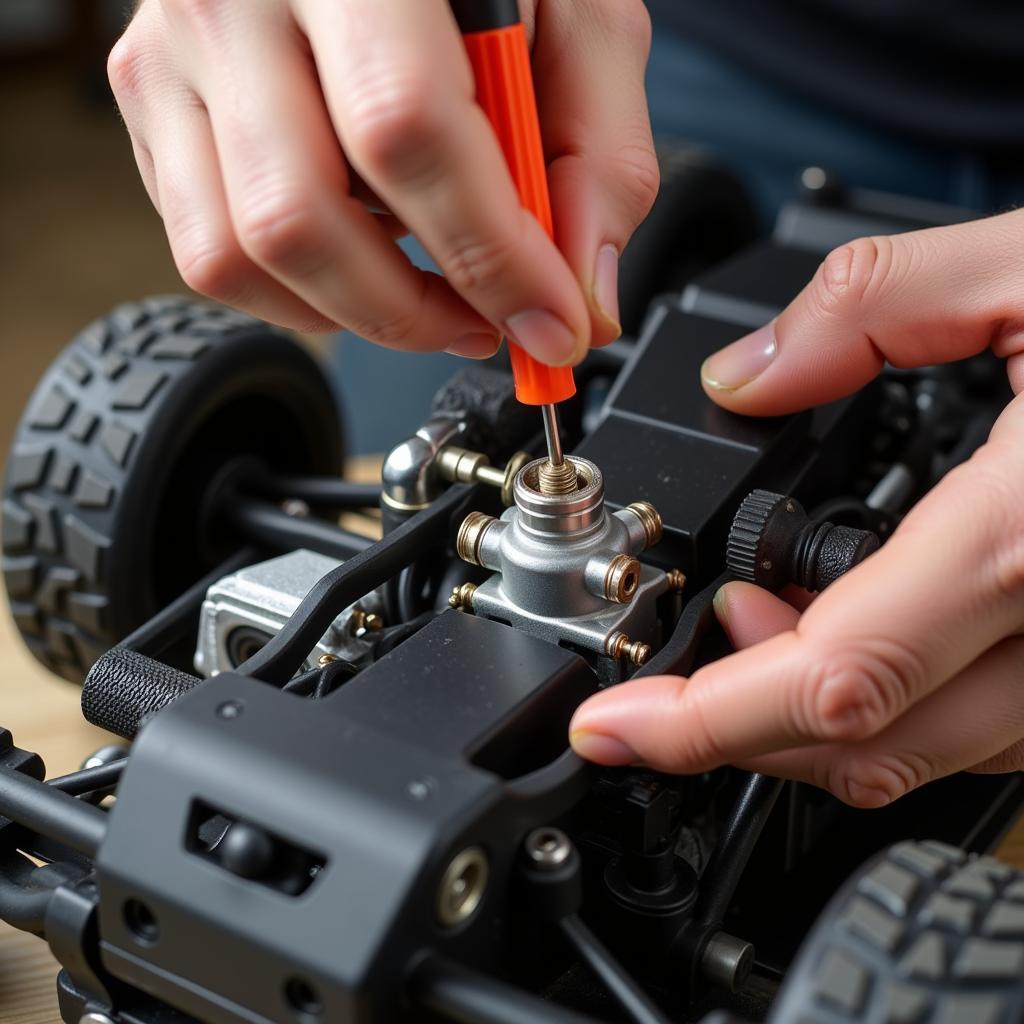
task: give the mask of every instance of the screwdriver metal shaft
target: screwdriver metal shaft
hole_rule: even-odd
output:
[[[545,433],[549,462],[552,467],[559,468],[564,464],[564,457],[561,440],[559,419],[556,404],[547,404],[542,406]]]

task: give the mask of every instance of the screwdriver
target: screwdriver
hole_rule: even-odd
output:
[[[535,95],[527,34],[520,18],[517,0],[451,0],[451,5],[466,47],[476,82],[476,98],[495,131],[523,206],[530,211],[553,239],[553,221],[539,117]],[[549,466],[555,472],[542,473],[541,489],[563,494],[576,489],[576,474],[565,461],[561,443],[557,404],[575,395],[576,389],[571,367],[552,368],[540,362],[512,341],[508,342],[517,399],[524,404],[542,407]]]

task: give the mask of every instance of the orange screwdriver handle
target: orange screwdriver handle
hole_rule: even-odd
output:
[[[467,0],[453,5],[459,22],[475,78],[478,102],[493,126],[524,207],[534,215],[552,238],[553,223],[542,139],[533,82],[528,42],[515,0]],[[561,402],[573,396],[576,391],[572,368],[552,368],[538,361],[516,344],[508,342],[517,398],[526,405],[546,405]]]

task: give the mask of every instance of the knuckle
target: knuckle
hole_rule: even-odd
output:
[[[106,68],[109,83],[116,99],[121,105],[139,95],[145,61],[143,48],[138,44],[133,33],[129,29],[115,43],[108,56]]]
[[[660,189],[660,169],[652,144],[648,139],[621,148],[616,155],[613,172],[620,182],[627,201],[630,216],[634,224],[638,224],[646,218],[654,205]]]
[[[893,266],[893,241],[885,236],[861,237],[829,252],[814,278],[814,295],[823,310],[833,313],[842,313],[851,306],[855,306],[882,288]]]
[[[675,731],[673,748],[670,752],[670,759],[673,764],[685,767],[689,770],[699,767],[709,769],[725,764],[729,760],[710,725],[704,710],[704,700],[711,699],[700,686],[699,673],[691,680],[689,688],[681,681],[674,695],[674,706],[667,711],[666,720],[686,723],[685,728]]]
[[[422,326],[422,320],[416,311],[410,310],[394,311],[389,317],[363,320],[346,319],[346,327],[358,335],[386,348],[405,349],[414,348],[418,329]]]
[[[194,291],[210,298],[230,304],[237,304],[243,297],[247,289],[244,255],[235,247],[225,244],[209,243],[201,247],[182,248],[176,256],[176,263],[180,274],[186,285]]]
[[[326,245],[321,224],[313,204],[305,197],[296,193],[283,193],[277,196],[243,204],[243,212],[238,219],[238,235],[243,251],[259,265],[301,275],[313,274],[324,266]]]
[[[876,735],[909,705],[912,694],[923,692],[925,671],[920,659],[907,648],[891,641],[876,639],[869,643],[862,643],[854,650],[832,650],[815,658],[816,667],[810,684],[802,695],[803,706],[797,709],[797,720],[803,722],[807,734],[824,741],[857,741]]]
[[[490,293],[497,289],[506,278],[510,267],[514,263],[519,246],[518,239],[496,235],[458,240],[439,261],[449,282],[455,290],[463,294]]]
[[[218,24],[222,15],[224,6],[221,0],[162,0],[162,6],[170,15],[201,31],[208,31]]]
[[[364,72],[349,97],[349,128],[347,144],[353,162],[369,176],[404,179],[417,177],[433,165],[447,132],[445,118],[440,115],[434,92],[426,77],[408,69],[398,78],[392,68],[378,73]]]
[[[873,755],[857,753],[839,759],[830,767],[826,788],[844,803],[859,809],[874,809],[888,805],[934,778],[937,772],[925,757],[909,752]]]

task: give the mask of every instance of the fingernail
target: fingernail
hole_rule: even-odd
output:
[[[586,760],[607,765],[621,765],[638,763],[639,758],[635,751],[619,739],[601,734],[577,729],[570,734],[570,743],[577,754]]]
[[[489,358],[495,354],[500,345],[500,335],[483,332],[475,332],[464,335],[447,347],[446,351],[450,354],[480,360]]]
[[[506,321],[505,328],[511,339],[540,361],[553,366],[569,365],[573,361],[579,344],[573,332],[560,318],[545,310],[530,310],[511,317]]]
[[[725,592],[725,586],[718,588],[713,598],[713,606],[718,620],[721,625],[725,626],[728,621],[728,617],[727,600]]]
[[[747,335],[711,356],[704,363],[701,369],[701,375],[705,384],[716,390],[734,391],[750,383],[763,373],[776,357],[777,351],[774,321]]]
[[[593,292],[595,301],[602,314],[616,330],[621,335],[620,310],[618,288],[619,264],[619,253],[614,245],[605,245],[600,249],[596,260]]]

